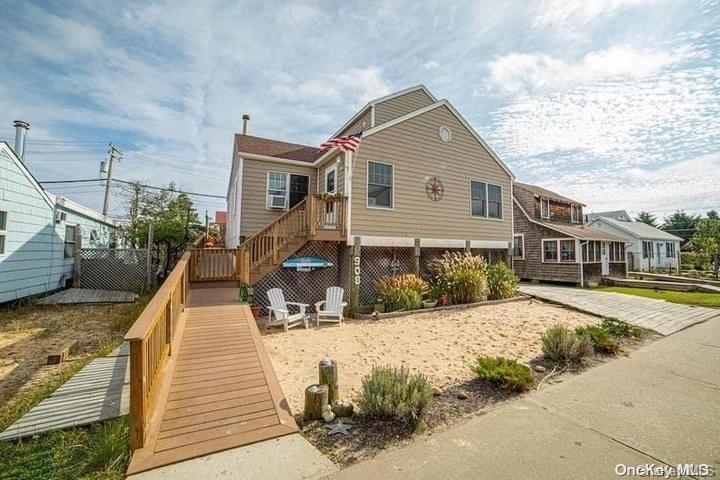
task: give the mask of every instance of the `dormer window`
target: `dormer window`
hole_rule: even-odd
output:
[[[541,198],[540,203],[541,201],[541,218],[549,219],[550,217],[550,210],[549,199],[545,198]]]
[[[571,222],[575,223],[579,223],[579,209],[578,205],[573,204],[572,206],[571,204]]]

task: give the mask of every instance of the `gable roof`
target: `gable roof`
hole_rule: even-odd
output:
[[[33,187],[40,195],[50,208],[54,208],[55,204],[55,198],[50,196],[42,187],[27,167],[19,158],[14,151],[6,141],[0,140],[0,150],[6,153],[7,155],[28,180]]]
[[[599,217],[610,218],[622,221],[631,221],[631,218],[627,211],[623,210],[614,210],[616,211],[611,211],[594,213],[590,213],[586,214],[586,218],[590,221],[594,220]],[[622,220],[625,218],[626,220]]]
[[[422,83],[414,86],[404,89],[370,101],[357,112],[339,129],[329,138],[333,138],[337,136],[361,117],[373,106],[412,92],[419,90],[421,90],[431,99],[433,103],[437,102],[436,98]]]
[[[561,234],[581,240],[596,240],[605,241],[626,242],[624,238],[616,236],[599,229],[581,225],[573,225],[559,224],[534,218],[530,216],[518,200],[515,197],[513,200],[515,204],[523,213],[530,222],[555,231]]]
[[[538,196],[547,198],[565,203],[577,204],[585,206],[583,203],[569,198],[556,193],[541,186],[528,184],[519,182],[515,182],[514,185],[530,192]]]
[[[635,221],[630,222],[624,221],[619,221],[612,218],[604,217],[599,217],[592,223],[599,222],[604,222],[639,239],[646,239],[670,241],[682,241],[683,239],[677,236],[671,234],[660,229],[644,223]]]
[[[239,153],[247,153],[264,156],[310,163],[314,162],[318,153],[318,147],[314,147],[305,145],[291,143],[270,139],[240,134],[236,134],[235,137],[236,148]]]

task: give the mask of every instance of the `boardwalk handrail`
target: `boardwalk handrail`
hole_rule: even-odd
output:
[[[154,403],[164,366],[171,352],[172,344],[177,328],[177,321],[187,302],[187,294],[189,286],[189,267],[191,252],[186,252],[181,258],[135,322],[126,334],[125,339],[130,345],[130,414],[131,430],[130,443],[132,449],[142,448],[145,443],[148,423]]]

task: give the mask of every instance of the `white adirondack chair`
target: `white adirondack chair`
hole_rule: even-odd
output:
[[[347,304],[347,302],[343,302],[344,289],[340,287],[329,287],[326,291],[326,300],[315,303],[316,315],[316,323],[318,327],[321,321],[328,322],[333,322],[341,324],[344,318],[343,314],[344,308]]]
[[[286,302],[282,290],[278,288],[274,288],[267,291],[267,295],[271,305],[269,309],[267,326],[269,327],[282,325],[287,333],[289,328],[299,325],[304,325],[308,328],[306,321],[306,308],[310,305],[300,303],[290,302]],[[288,305],[296,305],[299,309],[299,313],[291,314]],[[273,315],[275,318],[273,321]]]

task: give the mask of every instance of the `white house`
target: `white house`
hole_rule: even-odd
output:
[[[55,290],[66,286],[72,278],[74,265],[74,248],[78,225],[82,235],[82,246],[92,248],[109,247],[116,227],[99,213],[62,197],[57,197],[43,189],[25,165],[6,142],[0,140],[0,303]]]
[[[587,215],[588,225],[627,239],[626,250],[629,271],[648,271],[652,269],[664,269],[677,270],[679,263],[681,238],[642,222],[632,221],[626,210],[596,213]]]

